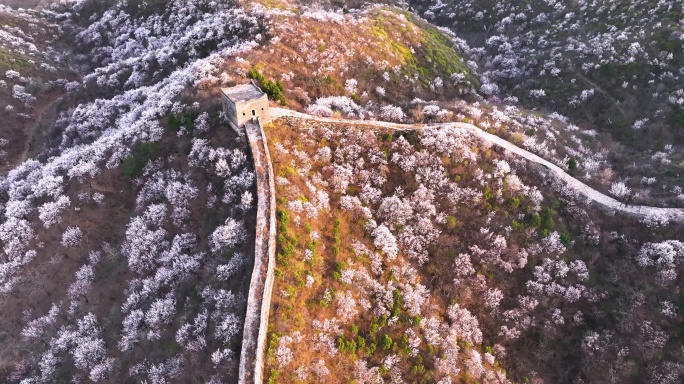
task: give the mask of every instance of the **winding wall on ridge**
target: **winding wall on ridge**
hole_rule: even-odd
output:
[[[400,130],[413,129],[417,130],[434,129],[450,129],[467,131],[487,142],[498,145],[510,153],[542,166],[549,170],[552,175],[576,192],[588,202],[611,212],[620,212],[639,219],[651,216],[658,216],[666,218],[669,222],[684,223],[684,208],[667,208],[625,204],[590,187],[581,181],[575,178],[556,165],[504,139],[489,133],[471,124],[457,122],[426,125],[422,124],[400,124],[381,121],[351,120],[319,117],[280,108],[271,108],[271,114],[274,120],[280,117],[290,117],[323,122],[341,123],[352,125],[361,125],[381,127],[389,129]]]
[[[257,213],[254,255],[254,266],[251,278],[247,302],[247,311],[244,325],[242,346],[239,365],[239,378],[238,383],[243,384],[259,383],[263,382],[264,354],[267,335],[271,295],[274,279],[274,275],[276,223],[275,212],[275,193],[272,164],[263,128],[259,122],[248,122],[245,127],[254,163],[257,189]]]

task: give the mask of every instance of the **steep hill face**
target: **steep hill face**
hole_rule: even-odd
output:
[[[683,375],[681,271],[684,255],[683,228],[658,216],[640,221],[589,205],[547,172],[465,132],[429,127],[433,122],[467,121],[537,154],[623,202],[682,204],[681,150],[667,114],[678,105],[679,2],[595,3],[519,2],[414,2],[389,5],[351,1],[74,0],[44,3],[41,12],[0,8],[0,291],[5,310],[0,318],[0,381],[14,383],[91,382],[236,383],[248,286],[251,276],[256,215],[255,171],[245,138],[230,131],[220,104],[219,88],[253,80],[267,92],[272,104],[318,116],[421,124],[396,132],[370,125],[283,118],[265,127],[275,173],[278,228],[274,286],[266,358],[267,382],[627,382],[679,383]],[[652,10],[639,12],[643,34],[622,19],[652,5]],[[624,112],[631,137],[617,137],[624,121],[612,118]],[[652,42],[668,30],[662,46]],[[637,98],[643,88],[654,100]],[[596,24],[583,21],[595,12]]]
[[[275,27],[278,19],[321,31],[321,38],[306,57],[310,66],[348,57],[346,65],[360,81],[341,88],[347,68],[329,68],[310,79],[306,71],[298,72],[293,84],[301,84],[314,97],[332,95],[346,88],[360,103],[354,107],[370,116],[388,111],[401,120],[407,99],[456,92],[473,97],[477,78],[468,72],[453,45],[452,38],[398,11],[380,9],[346,17],[328,13],[281,13],[259,7],[245,11],[234,5],[204,1],[139,3],[78,1],[40,13],[5,10],[8,47],[14,47],[7,61],[7,88],[20,90],[23,83],[38,82],[43,70],[54,74],[55,95],[33,88],[7,96],[8,104],[23,101],[22,109],[4,108],[9,118],[37,119],[40,130],[7,138],[17,147],[34,135],[35,146],[9,159],[3,183],[3,297],[14,310],[1,320],[5,323],[3,372],[5,379],[45,382],[70,378],[118,382],[123,379],[233,381],[235,377],[249,271],[254,220],[253,172],[244,140],[230,135],[216,103],[216,85],[241,82],[250,68],[240,56],[250,57],[270,77],[279,68],[266,66],[267,54],[284,59],[302,47],[297,35]],[[360,29],[355,51],[337,55],[343,35],[330,34],[348,22]],[[70,77],[36,61],[34,57],[72,67],[78,74]],[[49,50],[50,43],[71,48],[63,56]],[[56,40],[48,39],[38,22],[52,28]],[[404,78],[416,85],[407,92],[398,86]],[[377,77],[388,83],[388,91],[374,85]],[[267,35],[280,52],[268,52]],[[218,70],[229,66],[241,79]],[[57,100],[43,107],[43,97]],[[31,103],[40,103],[40,111],[31,110]],[[441,76],[447,84],[433,81]]]
[[[561,2],[557,1],[510,2],[420,1],[409,2],[426,18],[457,32],[474,46],[481,47],[480,55],[476,56],[483,68],[483,74],[503,88],[501,93],[517,96],[521,101],[555,110],[576,119],[612,132],[617,140],[631,143],[643,149],[651,142],[643,142],[642,137],[657,132],[665,141],[682,140],[681,121],[676,120],[679,113],[683,59],[681,22],[683,2],[676,1],[643,1],[606,3],[598,1]],[[548,94],[544,97],[533,97],[532,89],[542,89]]]
[[[192,82],[202,79],[220,56],[248,50],[257,44],[248,39],[258,34],[260,17],[245,13],[234,5],[197,1],[192,6],[182,3],[141,10],[126,3],[107,5],[84,2],[34,15],[13,12],[7,17],[32,25],[31,17],[53,21],[68,30],[60,42],[77,47],[69,57],[82,76],[75,82],[66,83],[55,117],[44,132],[45,141],[32,157],[2,175],[3,214],[0,235],[3,247],[0,281],[3,303],[13,309],[2,316],[2,382],[52,382],[69,380],[107,382],[175,380],[179,382],[235,382],[250,271],[254,216],[254,174],[245,141],[229,131],[216,103],[204,101]],[[12,79],[17,85],[39,75],[28,66],[21,78]],[[128,37],[137,34],[147,42],[135,45]]]
[[[57,52],[57,40],[62,34],[60,26],[32,12],[15,12],[3,7],[0,11],[0,116],[4,120],[0,132],[0,160],[5,171],[30,157],[30,154],[36,155],[42,146],[42,134],[50,120],[54,120],[55,111],[68,86],[75,86],[72,82],[77,76],[68,67],[64,57]]]
[[[276,22],[269,25],[272,35],[289,34],[322,40],[308,48],[295,45],[302,53],[284,56],[285,60],[270,61],[270,54],[282,58],[279,37],[264,56],[256,60],[257,65],[278,62],[280,66],[295,68],[284,73],[271,70],[265,65],[268,77],[283,84],[292,108],[313,103],[323,107],[312,113],[329,115],[336,111],[347,116],[359,116],[359,108],[372,100],[375,113],[365,117],[399,121],[440,121],[441,117],[475,123],[491,132],[513,141],[566,169],[593,187],[618,198],[644,204],[664,206],[684,206],[682,165],[684,153],[677,137],[679,52],[681,44],[676,23],[667,24],[672,33],[661,39],[659,32],[662,24],[639,21],[647,32],[637,34],[631,25],[617,23],[608,31],[601,30],[600,23],[586,23],[593,11],[600,20],[625,19],[628,6],[600,9],[600,4],[587,2],[564,6],[557,2],[552,7],[544,2],[519,4],[440,2],[433,4],[426,2],[396,3],[405,10],[351,2],[276,1],[258,3]],[[444,36],[449,36],[457,57],[446,61],[465,64],[466,78],[474,76],[480,81],[464,83],[459,71],[423,71],[441,60],[430,57],[431,49],[423,44],[423,65],[414,66],[425,80],[422,86],[404,71],[377,60],[372,61],[379,73],[362,76],[355,73],[354,67],[337,69],[333,75],[317,80],[318,72],[326,69],[324,56],[334,57],[343,51],[353,55],[337,61],[346,63],[357,51],[366,54],[364,48],[355,47],[355,36],[369,38],[370,44],[361,43],[388,57],[397,57],[391,40],[412,49],[421,44],[402,28],[403,21],[393,22],[392,39],[384,41],[360,28],[343,36],[339,32],[315,33],[319,28],[313,20],[294,23],[293,13],[301,13],[307,20],[315,13],[301,4],[334,11],[327,24],[336,31],[347,28],[329,25],[334,19],[351,26],[353,20],[372,19],[380,12],[406,16],[416,26],[428,26],[418,15],[449,30],[438,30]],[[651,12],[666,20],[677,19],[677,2],[669,6],[658,7]],[[605,64],[608,69],[642,66],[653,71],[619,72],[604,76],[597,68]],[[326,36],[335,36],[335,55],[325,50]],[[670,60],[661,60],[658,42],[663,39],[672,47],[662,54]],[[349,96],[354,103],[338,98],[316,101],[317,95]],[[544,20],[559,20],[551,31],[534,16]],[[644,53],[629,55],[628,47],[637,43]],[[355,95],[355,84],[365,85],[368,80],[374,84]],[[235,63],[247,70],[256,64],[246,56],[247,63]],[[520,19],[511,18],[509,23],[507,10],[518,12]],[[371,72],[371,65],[362,65],[362,72]],[[383,117],[377,107],[388,106]],[[403,115],[392,109],[391,105],[401,107]],[[379,85],[384,96],[374,92]],[[370,98],[360,100],[365,90]],[[306,56],[321,57],[309,61]],[[422,50],[414,50],[418,57]]]
[[[417,1],[408,2],[413,9],[428,20],[453,31],[472,47],[468,55],[478,66],[486,87],[481,91],[499,98],[513,97],[524,106],[567,116],[572,124],[604,134],[597,139],[605,144],[610,154],[606,157],[610,170],[634,190],[641,189],[649,195],[661,197],[681,195],[684,173],[684,129],[684,79],[684,38],[683,25],[684,3],[680,1],[619,1],[608,4],[601,1],[477,1]],[[665,204],[678,204],[679,199],[666,199]],[[586,161],[575,155],[578,164]]]
[[[481,76],[482,86],[479,90],[487,99],[484,110],[503,105],[512,105],[535,117],[524,122],[528,126],[520,131],[511,123],[497,131],[524,133],[523,139],[530,139],[528,148],[548,158],[555,158],[558,165],[570,163],[587,182],[608,192],[614,183],[622,183],[629,189],[629,199],[658,205],[681,206],[684,201],[682,192],[684,152],[682,145],[682,93],[681,84],[683,43],[681,29],[682,1],[661,1],[615,2],[608,5],[600,1],[579,1],[575,2],[545,1],[517,2],[422,1],[392,2],[454,33],[470,47],[461,52],[470,69]],[[322,5],[334,9],[342,8],[351,11],[360,4],[353,2],[303,1],[297,3]],[[578,134],[578,128],[590,135]]]

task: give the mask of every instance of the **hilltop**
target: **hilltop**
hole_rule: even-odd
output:
[[[387,118],[397,120],[422,120],[428,117],[423,111],[423,107],[453,100],[454,95],[476,101],[479,79],[466,65],[464,58],[460,56],[462,41],[445,31],[440,30],[409,13],[400,9],[380,6],[340,13],[282,7],[266,8],[258,3],[251,8],[264,14],[266,30],[259,47],[227,62],[222,80],[236,83],[244,80],[244,76],[280,83],[284,97],[280,102],[290,108],[299,110],[316,109],[318,113],[330,115],[334,112],[345,116],[359,118]],[[439,118],[447,119],[444,110]]]

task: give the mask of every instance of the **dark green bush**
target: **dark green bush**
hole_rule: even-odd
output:
[[[400,341],[400,345],[405,348],[408,347],[409,343],[409,338],[408,334],[404,333],[401,338]]]
[[[383,350],[388,350],[393,348],[394,342],[390,336],[386,334],[385,334],[382,339],[381,343],[382,343]]]
[[[530,215],[528,220],[530,225],[535,228],[539,228],[541,225],[541,217],[539,214],[535,213],[531,215]]]
[[[279,337],[277,333],[273,332],[270,332],[268,338],[267,356],[272,357],[275,355],[275,351],[277,347]]]
[[[514,219],[511,223],[511,228],[515,231],[519,231],[523,229],[524,227],[524,225],[515,220]]]
[[[678,105],[672,105],[672,109],[670,115],[668,119],[668,123],[674,128],[678,128],[680,129],[684,127],[684,108]]]
[[[365,348],[366,344],[366,342],[364,338],[360,336],[357,336],[356,341],[359,350],[360,349]]]
[[[260,84],[264,82],[265,80],[264,76],[263,76],[258,67],[254,67],[248,71],[247,77],[255,80]]]
[[[571,236],[566,233],[562,233],[561,235],[560,233],[560,240],[563,245],[567,248],[569,248],[570,247],[572,243],[572,239]]]
[[[423,359],[421,355],[418,355],[415,361],[415,363],[412,367],[412,373],[415,374],[421,374],[425,373],[426,370]]]
[[[176,132],[179,131],[182,126],[188,127],[188,130],[193,130],[195,126],[195,120],[197,117],[197,112],[193,109],[187,109],[180,114],[176,114],[172,112],[168,114],[167,119],[167,128],[172,131]]]
[[[544,229],[553,230],[554,226],[555,226],[554,222],[553,217],[556,213],[554,210],[548,207],[545,207],[541,212],[541,227]]]
[[[374,338],[379,328],[379,324],[378,324],[374,321],[372,321],[369,331],[369,334]]]
[[[484,201],[487,201],[494,198],[495,197],[489,185],[485,185],[482,196]]]
[[[390,312],[393,317],[395,316],[399,316],[401,312],[401,308],[403,301],[403,299],[399,290],[394,290],[393,293],[393,303],[390,309]]]
[[[283,93],[285,89],[280,81],[274,81],[266,79],[260,71],[258,67],[253,67],[247,74],[248,78],[254,79],[259,85],[263,91],[272,100],[276,101],[282,105],[286,105],[286,100]]]
[[[276,260],[284,266],[288,266],[287,261],[294,251],[298,243],[298,239],[288,231],[288,225],[290,220],[289,216],[285,210],[281,208],[279,208],[276,213],[278,235],[277,236],[277,249]]]
[[[351,354],[355,354],[358,348],[356,340],[352,339],[347,340],[343,337],[338,337],[336,341],[338,349],[342,352],[345,352]]]
[[[157,153],[157,148],[156,143],[153,142],[139,143],[132,152],[132,154],[123,161],[123,175],[129,179],[133,179],[140,176],[144,167],[148,162],[156,157]]]
[[[427,344],[426,350],[430,355],[434,354],[435,350],[435,347],[431,344]]]

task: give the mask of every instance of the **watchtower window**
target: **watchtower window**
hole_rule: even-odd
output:
[[[254,110],[252,110],[252,116],[255,116],[256,115],[256,111]]]

